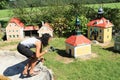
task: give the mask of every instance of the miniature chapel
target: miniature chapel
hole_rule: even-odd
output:
[[[91,53],[91,41],[80,33],[79,29],[80,23],[78,17],[76,20],[76,28],[77,26],[76,34],[74,35],[72,35],[66,39],[65,44],[66,42],[66,50],[67,54],[69,54],[71,56],[76,57],[74,58],[83,57],[87,55],[90,55]]]
[[[99,8],[98,11],[97,19],[91,21],[87,24],[88,28],[88,38],[92,40],[96,40],[103,43],[106,42],[107,42],[111,41],[112,37],[112,28],[113,24],[108,20],[103,17],[103,14],[104,12],[102,8]]]

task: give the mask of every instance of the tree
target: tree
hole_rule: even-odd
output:
[[[4,9],[8,8],[8,0],[1,0],[0,3],[0,9]]]
[[[115,9],[108,8],[104,8],[105,14],[104,15],[108,20],[109,18],[110,22],[112,22],[114,24],[113,31],[114,29],[116,33],[117,32],[120,30],[120,9],[114,8]]]

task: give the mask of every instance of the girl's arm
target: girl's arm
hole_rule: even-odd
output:
[[[41,44],[42,44],[41,41],[36,41],[35,46],[36,44],[36,58],[39,58],[44,55],[47,51],[48,50],[42,51],[40,54]]]

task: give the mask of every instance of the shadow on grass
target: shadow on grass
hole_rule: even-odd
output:
[[[105,50],[111,51],[115,53],[119,53],[120,55],[120,51],[115,50],[114,47],[110,47],[106,48],[102,48]]]
[[[72,58],[72,56],[73,55],[67,54],[65,50],[57,49],[56,50],[56,51],[59,55],[63,57]]]
[[[6,69],[3,73],[5,77],[6,76],[13,76],[18,74],[21,74],[24,69],[25,65],[27,64],[28,60],[26,60],[24,61],[19,63],[11,66],[7,68]],[[20,76],[20,78],[22,78],[21,75]]]

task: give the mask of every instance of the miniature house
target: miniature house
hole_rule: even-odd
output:
[[[37,36],[36,37],[38,36],[37,30],[38,32],[39,28],[38,26],[28,26],[24,27],[24,36],[26,37],[29,36],[27,37],[31,36],[29,37],[33,36]]]
[[[104,42],[102,43],[107,42],[111,41],[112,37],[112,28],[113,24],[108,20],[103,17],[103,14],[104,12],[102,8],[99,8],[98,10],[97,19],[91,21],[87,24],[88,28],[88,38],[92,40],[96,40],[100,42]]]
[[[80,33],[79,29],[77,27],[78,30],[75,32],[78,34],[74,35],[73,35],[66,39],[65,44],[66,42],[66,50],[67,54],[69,54],[71,56],[76,57],[74,58],[80,57],[87,56],[85,55],[90,55],[91,53],[91,41],[81,34]],[[76,23],[78,23],[78,21],[79,21],[78,19]],[[80,24],[76,24],[78,25]]]
[[[24,31],[23,33],[24,28],[24,24],[17,18],[12,18],[9,22],[6,28],[6,32],[7,40],[9,40],[22,39],[24,36]]]
[[[120,51],[120,31],[116,36],[115,38],[114,49],[118,51]]]
[[[53,38],[53,30],[51,26],[50,27],[49,23],[43,23],[42,27],[38,30],[39,36],[40,37],[43,35],[41,34],[47,33],[51,35]]]
[[[91,47],[90,40],[85,37],[86,36],[80,35],[74,35],[70,36],[69,38],[67,38],[65,42],[66,42],[66,52],[70,55],[76,58],[77,57],[81,57],[86,55],[90,55],[91,53]]]
[[[29,37],[34,36],[38,36],[37,30],[38,32],[39,28],[38,26],[24,26],[24,23],[21,22],[20,19],[16,18],[12,18],[12,20],[11,18],[6,28],[6,32],[7,40],[15,40],[22,39],[27,36],[31,36]]]
[[[104,42],[102,43],[107,42],[111,41],[112,37],[112,28],[113,24],[108,21],[110,20],[108,20],[103,17],[100,19],[98,19],[90,21],[87,25],[88,27],[88,38],[92,40],[96,40],[100,42]]]

